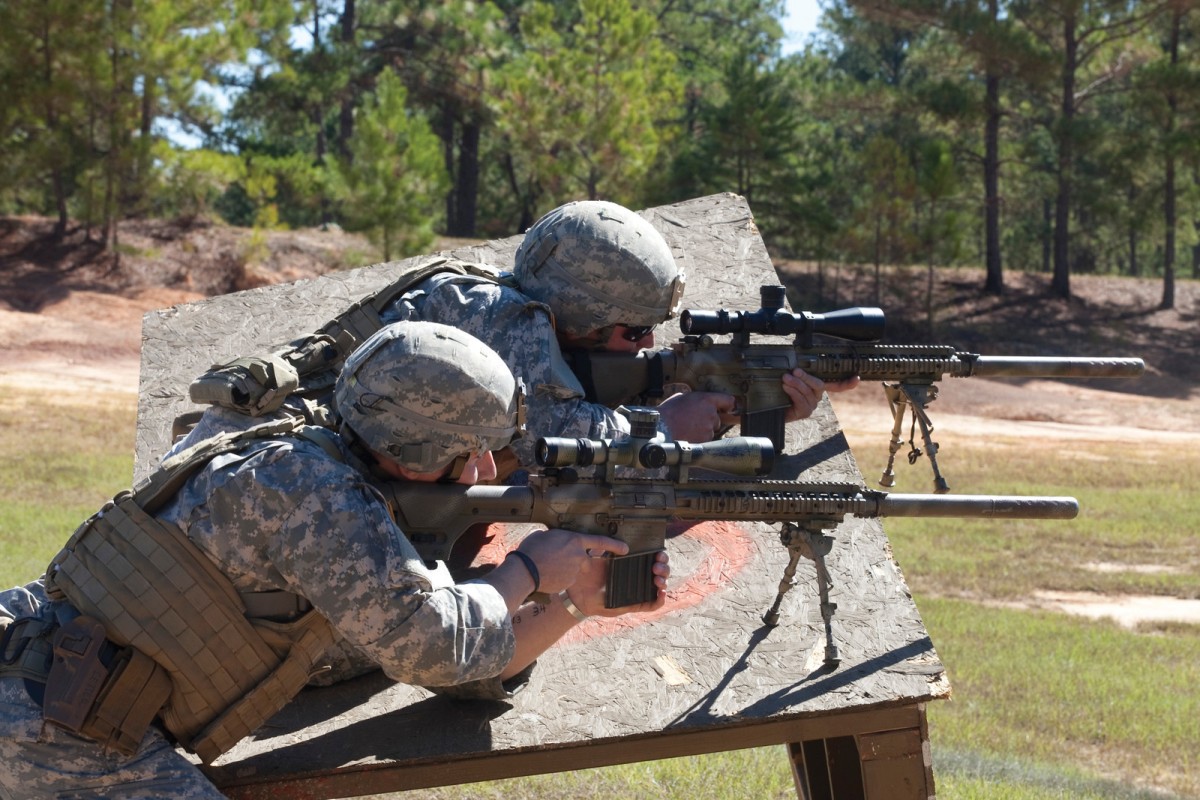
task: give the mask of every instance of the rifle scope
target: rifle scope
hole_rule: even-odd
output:
[[[643,446],[637,455],[638,465],[647,469],[687,465],[740,475],[763,475],[769,473],[773,467],[775,451],[770,439],[765,437],[731,437],[701,444],[682,442],[654,441]],[[608,463],[610,457],[617,457],[617,445],[606,440],[560,437],[545,437],[538,440],[535,457],[541,467],[584,467]]]
[[[885,320],[883,309],[871,307],[855,307],[819,314],[806,311],[795,313],[783,309],[784,286],[762,286],[760,290],[762,307],[753,311],[738,311],[723,309],[715,311],[683,310],[680,320],[681,331],[686,335],[745,333],[806,336],[822,334],[845,340],[859,342],[878,342],[883,336]]]

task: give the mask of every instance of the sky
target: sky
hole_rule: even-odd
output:
[[[784,55],[801,50],[808,35],[815,30],[821,11],[818,0],[786,0],[783,24],[785,34],[782,49]]]

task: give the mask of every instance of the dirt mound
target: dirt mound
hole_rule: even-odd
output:
[[[199,221],[188,224],[163,220],[132,220],[119,224],[115,249],[105,250],[97,230],[76,226],[59,242],[52,241],[52,221],[37,217],[0,218],[0,309],[37,313],[67,299],[71,293],[84,292],[126,298],[145,308],[168,300],[167,304],[320,275],[334,270],[378,261],[373,248],[361,237],[339,230],[258,231]]]

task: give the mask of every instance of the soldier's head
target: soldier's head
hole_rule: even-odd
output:
[[[362,344],[347,358],[335,385],[335,406],[344,428],[375,455],[384,471],[414,480],[451,479],[470,483],[478,470],[480,478],[495,477],[491,453],[509,444],[523,429],[522,388],[500,356],[471,335],[451,327],[431,322],[409,321],[387,325]]]
[[[658,324],[679,314],[685,278],[663,236],[646,220],[631,210],[607,201],[579,201],[563,205],[546,214],[529,229],[514,258],[514,277],[524,293],[551,308],[559,336],[579,346],[605,346],[636,350],[638,345],[652,345],[651,330]]]

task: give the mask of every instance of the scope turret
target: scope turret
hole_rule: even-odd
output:
[[[878,342],[883,336],[885,320],[883,309],[871,307],[853,307],[820,314],[806,311],[795,313],[782,308],[783,286],[763,286],[760,290],[762,307],[753,311],[740,311],[721,309],[716,311],[684,310],[681,315],[680,326],[684,335],[729,334],[749,334],[792,335],[810,340],[814,334],[822,334],[849,341],[862,342]]]

